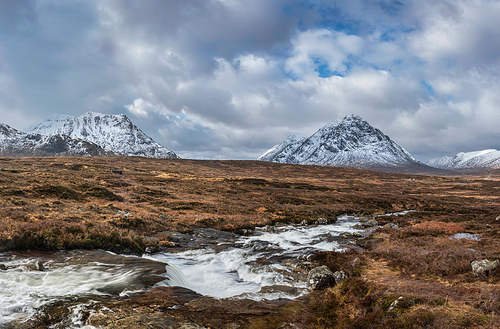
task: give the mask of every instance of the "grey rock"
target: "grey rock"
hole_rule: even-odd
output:
[[[45,271],[46,269],[43,264],[40,260],[37,260],[34,264],[33,266],[35,270],[40,271]]]
[[[316,222],[316,224],[321,225],[325,225],[329,224],[329,220],[325,218],[318,218]]]
[[[276,231],[275,227],[270,225],[266,225],[263,230],[264,232],[275,233]]]
[[[371,219],[366,222],[362,223],[361,222],[361,226],[365,227],[365,228],[377,226],[378,224],[378,223],[375,219]]]
[[[403,298],[403,296],[400,296],[400,297],[391,303],[389,307],[388,312],[390,312],[394,311],[398,304]]]
[[[0,270],[4,270],[3,271],[7,270],[6,266],[4,264],[0,263]]]
[[[274,285],[272,286],[263,286],[259,292],[262,293],[270,293],[268,294],[275,293],[284,293],[289,295],[296,296],[300,295],[301,291],[296,287],[287,286],[279,285]]]
[[[337,285],[343,282],[349,276],[343,271],[337,271],[333,273],[334,278],[335,282],[335,285]]]
[[[477,276],[485,274],[485,275],[489,275],[491,271],[495,269],[500,263],[498,260],[493,261],[485,260],[481,260],[479,261],[473,261],[471,264],[472,269],[473,273]]]
[[[312,291],[328,287],[335,286],[335,277],[333,272],[326,266],[320,266],[311,270],[308,275],[307,280],[307,287]]]
[[[385,227],[395,229],[400,229],[400,227],[396,224],[392,223],[388,223],[383,226]]]
[[[306,220],[302,220],[300,224],[301,225],[308,225],[308,221]]]
[[[314,268],[319,266],[319,263],[311,261],[306,260],[294,259],[289,259],[280,264],[283,266],[291,269],[295,271],[305,271],[307,272]]]

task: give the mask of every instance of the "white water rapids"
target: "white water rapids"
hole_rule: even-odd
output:
[[[345,217],[339,219],[335,224],[315,226],[285,226],[277,228],[274,233],[260,231],[255,235],[248,237],[243,237],[237,241],[228,249],[221,251],[210,249],[189,250],[178,253],[160,253],[151,256],[151,258],[163,261],[174,265],[182,271],[186,277],[187,287],[201,294],[221,298],[237,296],[259,300],[292,297],[284,293],[258,293],[262,287],[277,285],[294,286],[300,289],[305,293],[305,283],[296,283],[286,272],[291,270],[281,265],[279,260],[306,257],[316,251],[324,251],[343,250],[333,238],[342,233],[361,232],[353,227],[356,223],[353,217]],[[268,264],[263,264],[257,260],[270,260]]]
[[[221,298],[233,296],[258,300],[264,299],[293,298],[306,293],[305,282],[295,282],[290,274],[291,270],[283,266],[282,262],[288,259],[304,258],[316,251],[342,250],[337,238],[340,233],[353,233],[362,231],[353,227],[359,220],[352,216],[342,216],[335,224],[314,226],[288,226],[276,227],[276,231],[272,233],[256,230],[254,235],[240,238],[235,241],[221,243],[199,249],[187,250],[176,253],[160,253],[143,257],[168,263],[165,276],[170,278],[157,285],[177,285],[186,287],[201,294]],[[28,254],[0,253],[0,263],[6,266],[8,270],[0,270],[0,327],[15,321],[25,321],[35,316],[49,306],[67,304],[72,313],[69,320],[61,327],[84,328],[84,322],[79,311],[84,306],[98,303],[104,298],[129,294],[135,289],[139,289],[135,283],[143,277],[145,265],[132,267],[124,263],[110,263],[95,261],[84,261],[75,262],[79,252],[75,251],[44,261],[47,271],[37,271],[29,267],[37,258]],[[288,286],[295,289],[292,293],[279,290],[266,290],[260,293],[262,286]]]

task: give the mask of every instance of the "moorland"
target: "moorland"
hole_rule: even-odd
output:
[[[308,223],[312,225],[321,217],[333,221],[342,214],[354,214],[366,217],[409,210],[415,211],[399,216],[377,217],[378,225],[369,236],[357,242],[360,247],[343,253],[325,252],[316,254],[313,259],[333,271],[343,270],[351,276],[338,286],[312,292],[301,299],[278,317],[271,311],[256,313],[249,312],[238,317],[239,328],[275,328],[287,323],[303,328],[490,328],[500,327],[500,268],[478,277],[471,272],[471,261],[500,259],[500,169],[486,172],[450,173],[445,176],[432,176],[386,173],[355,169],[281,164],[255,161],[225,161],[133,158],[129,157],[46,157],[42,158],[0,158],[0,250],[102,249],[124,254],[152,252],[177,248],[167,232],[188,232],[201,227],[247,235],[257,226]],[[204,309],[205,315],[189,315],[192,320],[204,327],[217,327],[222,323],[235,323],[230,316],[221,313]],[[455,233],[469,233],[480,239],[451,239]],[[165,315],[152,309],[148,318],[158,319]]]

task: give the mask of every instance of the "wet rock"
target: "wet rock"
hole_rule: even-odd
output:
[[[4,264],[0,263],[0,270],[4,270],[3,271],[7,270],[6,266]]]
[[[189,293],[188,289],[181,290],[177,287],[163,287],[129,300],[103,305],[107,308],[102,308],[90,318],[87,324],[102,328],[124,329],[129,328],[182,328],[186,329],[197,328],[218,328],[225,329],[248,328],[286,328],[292,317],[303,307],[303,303],[299,300],[284,299],[256,301],[248,299],[219,299],[206,296],[202,297]],[[172,298],[172,293],[181,295],[182,299]]]
[[[346,239],[350,239],[364,237],[364,235],[360,233],[356,232],[344,232],[340,234],[339,233],[339,237]]]
[[[378,226],[378,222],[374,219],[370,219],[365,222],[360,223],[359,226],[361,226],[363,228],[368,228],[376,226]]]
[[[478,261],[473,261],[471,264],[472,269],[473,273],[477,276],[482,275],[489,275],[491,271],[495,269],[500,263],[498,260],[493,261],[485,260],[482,260]]]
[[[275,285],[271,286],[265,286],[260,289],[259,293],[269,293],[267,294],[276,293],[284,293],[288,295],[295,296],[301,295],[300,294],[300,289],[296,288],[297,287],[278,285]]]
[[[37,260],[33,265],[33,269],[39,271],[45,271],[46,269],[43,264],[40,260]]]
[[[325,225],[329,224],[329,220],[325,218],[319,218],[316,220],[316,224],[321,225]]]
[[[320,266],[311,270],[308,275],[307,281],[307,285],[308,289],[312,290],[316,290],[328,287],[335,286],[335,280],[334,273],[326,266]]]
[[[207,228],[196,228],[193,233],[193,236],[210,240],[231,240],[240,238],[236,234],[228,232],[223,232],[215,229]]]
[[[272,233],[276,233],[276,229],[275,227],[270,225],[266,225],[263,230],[265,232]]]
[[[285,267],[286,267],[295,271],[305,272],[309,272],[312,269],[319,266],[319,263],[306,260],[296,259],[289,259],[280,264]]]
[[[302,220],[300,223],[300,225],[308,225],[309,224],[307,220]]]

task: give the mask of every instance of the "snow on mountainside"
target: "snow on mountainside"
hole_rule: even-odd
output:
[[[267,151],[256,160],[268,161],[272,161],[267,159],[273,159],[281,153],[292,153],[296,148],[300,146],[301,142],[307,138],[307,137],[297,133],[289,135],[282,143],[276,145]]]
[[[357,115],[351,115],[330,123],[319,130],[308,138],[297,138],[291,136],[261,156],[257,160],[282,163],[320,165],[344,167],[367,168],[388,167],[425,166],[404,149],[398,145],[387,136]]]
[[[428,165],[436,168],[445,169],[466,169],[485,168],[500,167],[500,152],[495,149],[489,149],[485,150],[472,152],[462,152],[452,157],[445,156],[441,158],[430,159],[427,163]]]
[[[115,155],[115,153],[107,151],[95,144],[79,139],[73,139],[67,136],[45,136],[38,134],[21,132],[5,124],[0,124],[0,156],[10,157],[23,156],[92,156]]]
[[[49,117],[41,123],[35,126],[28,127],[24,131],[28,133],[35,133],[47,136],[68,136],[75,139],[81,139],[98,145],[108,151],[127,156],[140,156],[154,158],[179,158],[176,154],[162,146],[146,135],[136,126],[131,121],[128,117],[122,114],[118,115],[114,115],[89,112],[77,117],[57,114]]]

